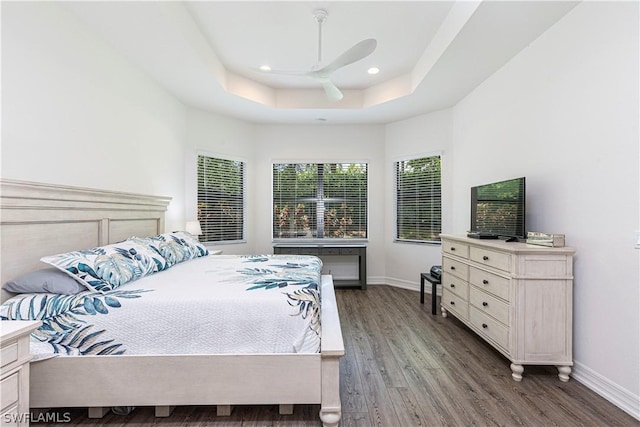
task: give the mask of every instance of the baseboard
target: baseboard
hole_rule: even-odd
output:
[[[578,362],[574,361],[574,365],[572,374],[572,378],[581,383],[618,407],[623,410],[636,419],[640,420],[640,397],[614,383],[601,375],[582,364]]]
[[[386,285],[418,292],[420,291],[420,286],[419,282],[410,281],[385,277],[367,277],[367,285]],[[426,283],[425,288],[425,294],[431,295],[432,287],[430,283]],[[441,295],[441,287],[438,287],[437,295]]]
[[[419,282],[409,281],[400,279],[396,279],[387,277],[368,278],[368,284],[377,285],[385,285],[414,291],[419,292],[420,288]],[[430,294],[431,290],[430,285],[426,287],[425,292]]]

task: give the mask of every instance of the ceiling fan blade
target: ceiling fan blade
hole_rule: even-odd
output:
[[[327,79],[323,81],[322,80],[322,85],[328,98],[332,101],[339,101],[343,98],[343,94],[332,82]]]
[[[363,59],[372,53],[376,49],[377,45],[376,39],[367,39],[358,43],[349,49],[329,64],[315,73],[323,75],[328,75],[340,68]]]

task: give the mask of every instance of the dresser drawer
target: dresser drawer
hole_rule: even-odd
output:
[[[480,290],[474,286],[471,286],[469,300],[471,304],[479,310],[491,316],[505,325],[508,326],[509,322],[509,304],[502,301]]]
[[[443,267],[442,265],[443,272],[446,272],[456,276],[466,281],[468,280],[468,273],[469,269],[468,265],[456,260],[447,257],[443,257]]]
[[[486,265],[491,267],[505,271],[510,271],[510,255],[505,253],[488,250],[483,248],[471,247],[470,250],[470,259],[480,264]]]
[[[468,289],[469,285],[466,281],[460,278],[449,273],[445,272],[442,277],[442,286],[459,297],[465,299],[463,300],[468,300]]]
[[[484,291],[503,299],[506,301],[510,301],[510,294],[509,287],[510,279],[496,275],[480,269],[471,267],[469,273],[469,283],[476,286]]]
[[[488,338],[504,349],[508,349],[509,329],[488,315],[482,312],[473,306],[469,306],[469,322],[478,330],[480,335]]]
[[[469,257],[469,246],[467,245],[452,241],[444,240],[442,243],[442,251],[445,253],[451,254],[465,259]]]
[[[0,386],[1,394],[0,399],[2,411],[3,411],[10,406],[18,402],[19,394],[19,379],[20,371],[19,371],[5,378],[0,381]]]
[[[0,363],[3,368],[11,363],[15,362],[18,358],[18,342],[13,343],[3,347],[0,352]]]
[[[468,305],[467,301],[454,294],[444,287],[441,302],[443,307],[455,313],[458,318],[466,321],[468,318]]]
[[[10,407],[3,411],[1,416],[2,422],[2,426],[19,426],[18,420],[20,419],[19,410],[19,405],[15,404],[14,406]]]

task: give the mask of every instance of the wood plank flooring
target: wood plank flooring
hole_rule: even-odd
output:
[[[559,382],[556,369],[551,367],[526,367],[523,381],[519,383],[512,380],[508,361],[454,318],[430,314],[431,306],[428,294],[421,306],[418,292],[383,286],[371,286],[365,291],[354,289],[340,289],[336,291],[347,355],[341,361],[341,395],[343,411],[341,426],[357,427],[468,426],[640,426],[640,422],[574,380],[565,383]],[[216,407],[192,406],[177,407],[169,418],[154,418],[153,408],[137,408],[128,415],[107,414],[103,419],[88,419],[83,409],[58,409],[59,419],[70,418],[70,423],[39,423],[35,425],[118,426],[216,426],[235,427],[280,426],[319,426],[318,405],[296,405],[292,415],[279,415],[277,406],[235,406],[230,417],[216,417]]]

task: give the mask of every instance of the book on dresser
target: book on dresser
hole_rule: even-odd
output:
[[[511,361],[512,378],[521,382],[525,365],[553,365],[557,367],[561,381],[568,381],[572,364],[572,325],[573,273],[572,269],[574,249],[569,247],[548,247],[496,240],[481,240],[455,235],[441,235],[442,247],[442,289],[441,309],[443,317],[452,314]]]

